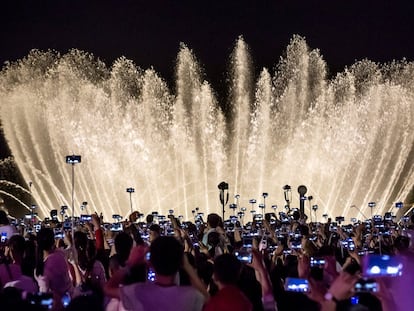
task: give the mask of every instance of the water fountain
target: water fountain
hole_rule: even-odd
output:
[[[71,169],[65,162],[65,156],[74,153],[82,155],[82,162],[76,168],[75,214],[80,214],[81,201],[88,201],[91,208],[102,212],[107,220],[114,214],[126,215],[130,210],[131,198],[134,207],[145,214],[155,211],[165,214],[171,209],[191,220],[191,211],[197,206],[201,211],[222,213],[216,184],[225,179],[229,184],[231,194],[240,194],[240,206],[247,205],[249,198],[259,198],[264,191],[269,192],[268,203],[283,205],[283,185],[288,184],[294,187],[304,184],[318,205],[320,214],[351,216],[361,216],[359,210],[349,208],[355,204],[364,214],[369,214],[368,201],[377,202],[375,214],[391,210],[394,202],[406,199],[414,184],[414,64],[404,61],[381,65],[365,60],[356,63],[331,79],[327,79],[326,65],[318,50],[311,50],[302,37],[294,36],[273,73],[264,68],[256,78],[251,66],[252,62],[245,42],[241,38],[236,41],[230,71],[230,116],[225,116],[212,88],[202,75],[198,62],[190,49],[182,44],[177,59],[176,91],[172,92],[162,78],[152,69],[143,70],[121,56],[110,68],[90,54],[75,49],[64,55],[49,51],[32,51],[26,58],[5,67],[0,76],[0,101],[1,121],[7,141],[24,179],[33,181],[32,193],[41,213],[48,215],[49,211],[71,203]],[[125,187],[135,186],[134,197],[125,193]]]

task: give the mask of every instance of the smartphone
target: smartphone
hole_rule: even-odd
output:
[[[359,304],[359,297],[357,296],[352,296],[350,299],[350,301],[351,305],[355,305]]]
[[[65,308],[70,304],[71,300],[71,295],[70,297],[69,293],[65,293],[62,297],[61,301],[64,308]]]
[[[310,262],[310,267],[312,268],[316,267],[320,268],[324,268],[326,262],[324,258],[322,257],[311,257]]]
[[[310,291],[309,283],[307,279],[297,278],[292,278],[288,277],[285,281],[285,290],[288,291],[304,293],[306,293]]]
[[[247,236],[248,237],[243,237],[243,245],[239,250],[235,251],[235,255],[241,262],[246,263],[251,263],[252,261],[252,253],[253,237]]]
[[[291,240],[290,244],[291,244],[290,248],[294,250],[297,250],[302,248],[302,244],[301,240],[297,239],[293,239],[295,240]]]
[[[363,275],[367,277],[395,276],[401,276],[403,271],[403,263],[401,258],[397,256],[371,254],[363,257]]]
[[[354,289],[356,293],[375,293],[379,291],[379,285],[375,280],[371,279],[361,279],[355,284]]]
[[[81,215],[80,218],[81,221],[91,221],[92,217],[91,215]]]
[[[71,156],[66,156],[66,163],[70,164],[74,164],[81,163],[81,156],[79,155],[69,155]]]
[[[117,232],[122,231],[123,229],[122,223],[113,223],[110,228],[110,231]]]
[[[41,227],[41,225],[39,224],[37,224],[34,226],[35,230],[36,233],[40,231]]]
[[[51,293],[39,293],[41,292],[33,294],[28,294],[27,299],[29,303],[29,304],[38,306],[42,308],[44,310],[51,310],[53,306],[53,294]]]
[[[354,251],[355,249],[355,244],[352,238],[349,238],[348,241],[348,246],[347,246],[349,251]]]
[[[1,243],[5,243],[7,240],[7,232],[2,232],[1,235],[1,242],[0,240]]]

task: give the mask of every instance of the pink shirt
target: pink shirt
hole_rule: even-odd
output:
[[[44,261],[44,275],[48,281],[50,291],[55,292],[61,296],[67,292],[72,293],[73,289],[73,286],[71,282],[68,267],[63,251],[57,250],[47,256]]]
[[[1,264],[0,267],[0,289],[3,288],[6,283],[17,280],[20,278],[22,274],[20,265],[16,264],[9,264],[10,276],[8,270],[5,264]]]

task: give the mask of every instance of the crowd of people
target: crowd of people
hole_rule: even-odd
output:
[[[61,222],[54,218],[39,222],[33,218],[11,221],[5,211],[0,211],[1,248],[0,253],[0,310],[189,310],[223,311],[236,310],[382,310],[386,311],[411,310],[414,300],[409,291],[414,285],[414,247],[412,239],[414,231],[414,214],[398,220],[389,213],[374,216],[370,219],[345,224],[343,218],[327,219],[323,222],[308,222],[305,215],[294,209],[289,212],[258,214],[245,224],[235,215],[224,221],[218,214],[210,213],[204,221],[202,213],[197,213],[192,221],[184,221],[171,213],[166,217],[151,213],[144,218],[142,214],[134,212],[125,220],[119,219],[115,224],[106,224],[98,214]]]

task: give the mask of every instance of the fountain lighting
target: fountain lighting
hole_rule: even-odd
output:
[[[232,195],[238,193],[244,198],[258,197],[267,188],[275,205],[298,207],[300,202],[283,185],[306,185],[317,201],[321,212],[350,218],[364,212],[373,198],[378,202],[376,213],[381,214],[393,208],[395,202],[407,199],[414,183],[414,63],[403,61],[382,65],[366,60],[357,62],[331,79],[327,79],[327,66],[319,51],[310,49],[303,38],[294,36],[273,72],[265,68],[256,76],[247,45],[241,37],[236,42],[229,71],[230,80],[227,113],[223,112],[224,104],[219,102],[212,87],[202,74],[199,63],[191,50],[183,44],[178,54],[175,87],[173,92],[154,69],[143,69],[121,56],[110,68],[87,52],[73,50],[63,55],[50,51],[43,52],[35,50],[22,60],[5,66],[0,75],[0,117],[5,137],[24,180],[33,181],[36,189],[32,193],[39,215],[49,215],[49,211],[63,205],[76,207],[75,214],[80,214],[81,198],[88,198],[89,203],[109,221],[112,214],[126,216],[131,208],[123,185],[140,184],[140,191],[134,194],[141,213],[148,214],[155,209],[164,215],[170,209],[190,220],[192,208],[199,206],[207,214],[213,212],[221,214],[223,208],[217,197],[217,183],[225,179],[231,187]],[[71,175],[61,159],[73,149],[83,155],[83,161],[76,171],[76,196],[71,203]],[[351,209],[351,205],[365,207],[362,211]],[[237,206],[245,206],[249,202],[241,199]]]

